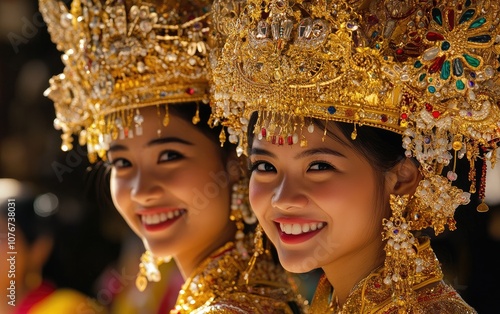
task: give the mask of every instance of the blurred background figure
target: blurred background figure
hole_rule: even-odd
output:
[[[35,188],[13,179],[0,179],[0,241],[2,260],[0,271],[0,287],[2,291],[7,291],[9,298],[0,302],[0,313],[7,314],[69,313],[105,313],[104,308],[83,294],[72,289],[58,289],[51,278],[44,271],[53,251],[54,245],[56,225],[55,215],[58,209],[59,202],[57,196],[51,193],[37,194]]]

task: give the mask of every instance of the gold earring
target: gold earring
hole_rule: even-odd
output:
[[[249,281],[250,274],[256,262],[257,258],[261,255],[265,253],[265,249],[263,243],[263,230],[260,224],[258,224],[255,230],[254,243],[254,252],[248,264],[248,266],[244,273],[244,279],[246,283],[247,285]]]
[[[383,218],[383,225],[384,229],[383,236],[383,240],[388,240],[385,247],[386,255],[384,263],[384,277],[383,282],[392,287],[394,301],[403,309],[412,309],[416,304],[416,298],[413,287],[417,270],[416,256],[416,252],[413,246],[417,244],[413,235],[410,231],[411,227],[411,222],[407,222],[404,216],[409,199],[409,195],[398,196],[390,194],[390,204],[392,211],[392,216],[388,219]]]
[[[141,256],[139,265],[140,269],[136,279],[136,286],[140,292],[145,290],[149,281],[154,282],[159,282],[161,279],[161,274],[158,267],[165,262],[169,262],[171,259],[170,257],[166,258],[155,257],[151,251],[147,250]]]
[[[248,198],[248,178],[242,177],[238,182],[233,185],[232,190],[231,210],[230,219],[236,223],[237,231],[235,236],[238,248],[243,248],[244,231],[245,223],[249,225],[255,224],[257,220],[250,208]]]

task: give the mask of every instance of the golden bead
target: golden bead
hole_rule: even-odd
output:
[[[454,141],[452,145],[453,150],[458,151],[462,148],[463,144],[462,146],[462,142],[458,141]]]

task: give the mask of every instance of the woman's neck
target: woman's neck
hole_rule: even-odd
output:
[[[182,252],[174,256],[177,265],[184,279],[185,280],[192,275],[192,274],[199,265],[216,250],[221,247],[228,242],[234,240],[236,231],[236,225],[231,221],[229,221],[227,226],[217,239],[209,239],[213,241],[208,243],[205,247],[195,251],[194,250]]]
[[[382,241],[380,241],[381,245],[379,246],[369,246],[348,256],[345,256],[322,268],[329,282],[334,288],[336,300],[333,301],[338,303],[340,307],[345,303],[354,287],[363,279],[369,275],[373,271],[381,266],[385,258]]]

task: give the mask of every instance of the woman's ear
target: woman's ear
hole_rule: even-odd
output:
[[[404,194],[412,195],[414,194],[418,185],[422,178],[421,174],[417,166],[413,161],[408,158],[406,158],[390,169],[386,176],[386,187],[390,194],[401,195],[406,195]]]

